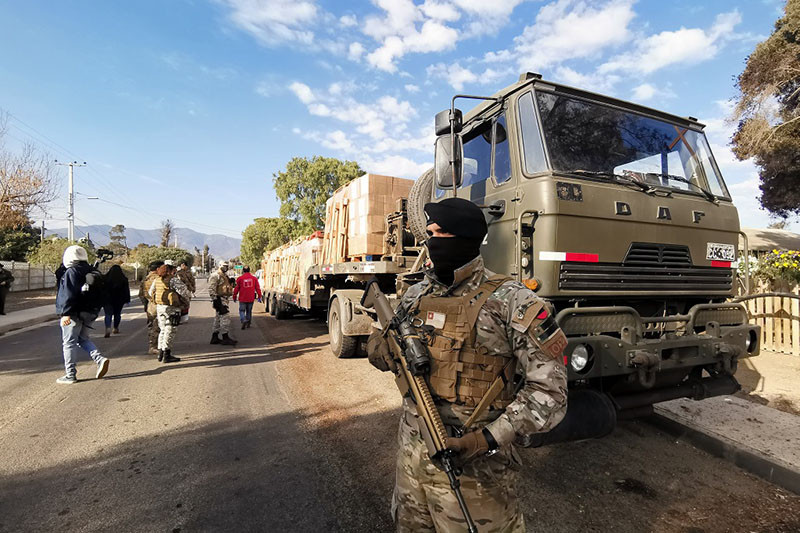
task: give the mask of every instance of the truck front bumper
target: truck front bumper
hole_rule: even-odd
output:
[[[674,385],[684,377],[687,371],[695,367],[711,368],[715,373],[733,375],[738,358],[757,355],[759,351],[760,327],[747,323],[748,317],[745,307],[738,303],[696,304],[684,315],[644,318],[633,308],[620,306],[604,307],[571,308],[563,310],[555,318],[569,340],[564,353],[570,381],[586,380],[611,376],[629,375],[631,384],[640,389],[651,389],[657,385]],[[572,357],[580,353],[587,362],[582,366]]]

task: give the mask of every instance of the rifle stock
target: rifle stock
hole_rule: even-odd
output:
[[[430,356],[415,327],[409,320],[398,318],[385,295],[380,290],[376,280],[372,280],[368,284],[361,302],[362,306],[375,309],[382,333],[386,336],[393,357],[386,362],[395,375],[395,382],[404,397],[407,393],[414,403],[419,417],[419,430],[434,464],[438,463],[447,475],[466,522],[469,533],[477,533],[477,528],[472,519],[460,489],[460,483],[453,460],[454,454],[446,447],[447,431],[434,402],[425,378],[430,366]]]

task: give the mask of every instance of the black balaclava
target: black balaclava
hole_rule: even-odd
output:
[[[449,286],[454,282],[454,271],[471,261],[480,254],[480,246],[487,232],[487,226],[483,213],[479,207],[470,201],[459,198],[448,198],[437,203],[429,203],[424,206],[428,224],[435,223],[439,225],[443,231],[455,235],[455,237],[429,237],[427,241],[428,252],[433,264],[434,272],[439,281]]]

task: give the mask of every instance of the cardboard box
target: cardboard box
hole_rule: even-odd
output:
[[[350,258],[367,255],[382,255],[384,248],[383,244],[384,240],[384,233],[371,233],[367,234],[362,234],[348,237],[348,249],[347,253]]]

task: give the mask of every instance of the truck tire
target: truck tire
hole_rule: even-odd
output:
[[[338,358],[346,358],[353,357],[356,352],[359,340],[357,336],[347,336],[342,333],[341,310],[341,305],[338,298],[334,298],[331,302],[328,317],[329,341],[332,353]]]
[[[292,317],[292,313],[287,305],[282,301],[277,301],[276,305],[275,314],[275,318],[278,320],[284,320]]]
[[[275,296],[273,295],[270,300],[270,311],[269,311],[271,316],[276,316],[277,301]]]
[[[432,168],[422,174],[414,183],[408,197],[407,205],[409,228],[416,239],[420,243],[427,239],[426,226],[426,219],[423,208],[426,203],[430,202],[432,197],[434,181],[434,169]]]

